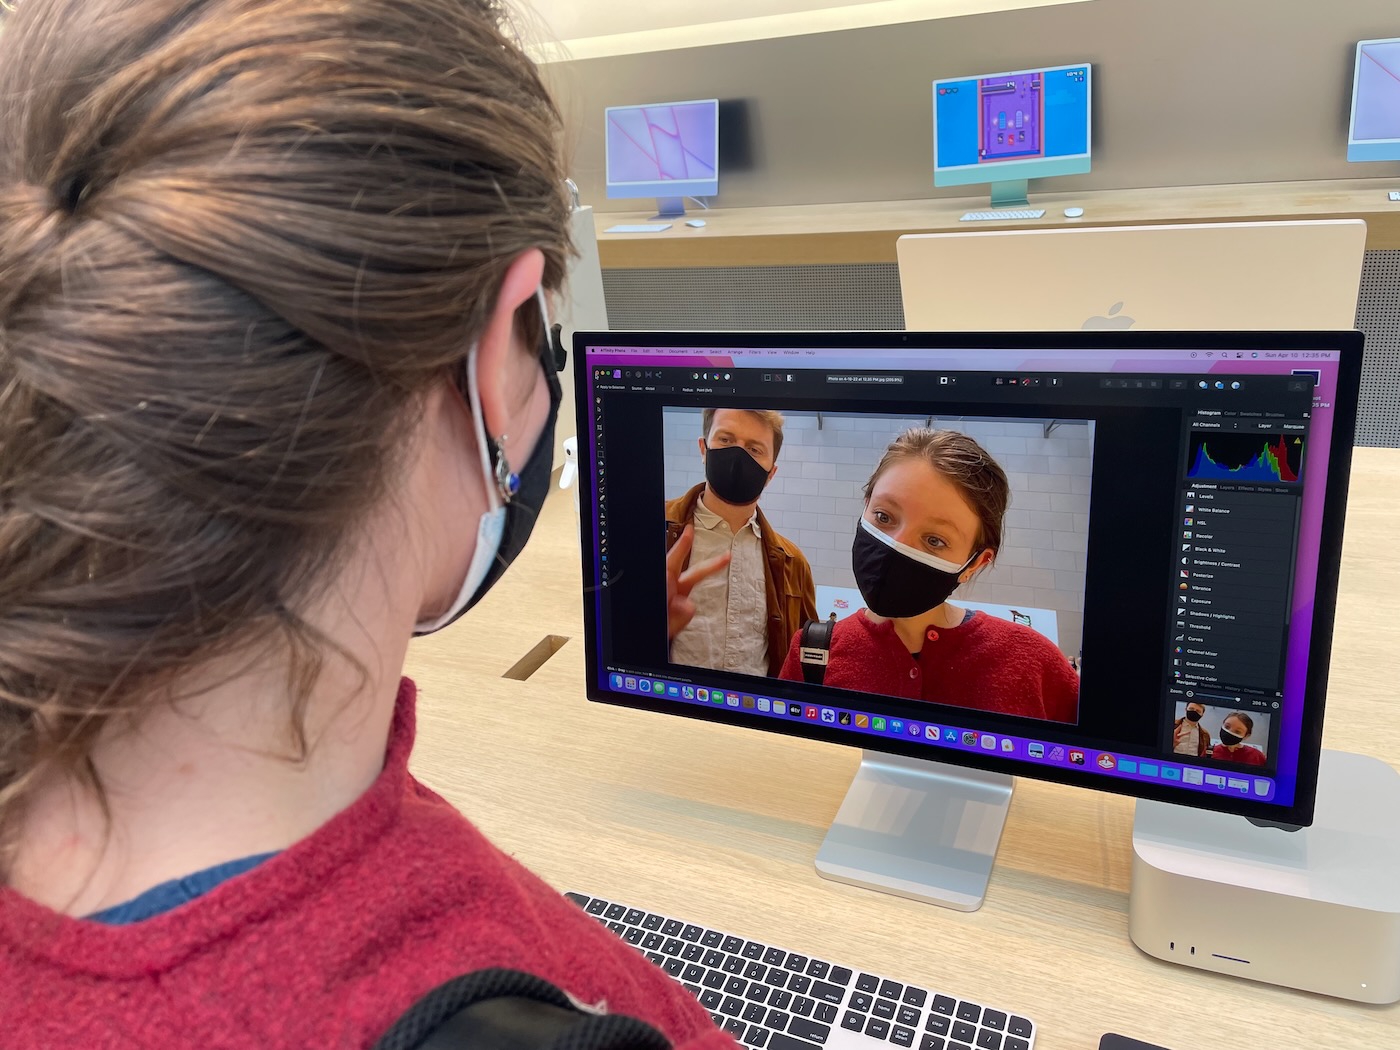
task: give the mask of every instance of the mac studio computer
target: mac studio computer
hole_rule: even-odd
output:
[[[1400,38],[1379,40],[1366,40],[1358,43],[1357,48],[1347,154],[1348,161],[1400,161]]]
[[[1313,221],[1225,223],[975,232],[901,236],[897,251],[905,324],[911,330],[1037,330],[1120,329],[1198,330],[1345,329],[1354,327],[1366,239],[1366,224],[1358,219]]]
[[[653,219],[674,219],[685,215],[684,198],[714,196],[718,191],[719,163],[719,104],[717,99],[612,107],[605,111],[606,197],[612,199],[656,197],[658,213]]]
[[[939,80],[932,83],[934,184],[939,187],[991,183],[991,204],[995,209],[1028,205],[1028,179],[1089,173],[1091,161],[1091,65],[1079,64]],[[980,217],[987,214],[974,212],[965,217]]]
[[[1325,687],[1361,361],[1361,333],[1214,333],[1087,332],[1027,334],[578,333],[575,345],[583,503],[582,534],[587,690],[589,700],[862,748],[865,760],[815,860],[822,876],[969,911],[983,900],[1016,775],[1130,795],[1200,826],[1224,823],[1235,841],[1288,834],[1244,819],[1298,827],[1314,820]],[[786,417],[777,473],[758,501],[768,525],[802,548],[814,572],[819,619],[866,617],[852,554],[862,534],[863,488],[889,442],[914,427],[948,428],[973,436],[1004,469],[1010,485],[1010,517],[994,566],[951,602],[977,611],[960,629],[995,619],[1044,658],[1046,687],[993,665],[936,671],[936,640],[915,659],[900,649],[893,659],[900,695],[842,687],[835,648],[822,684],[808,684],[790,649],[778,678],[677,661],[668,634],[668,575],[662,506],[705,481],[698,448],[705,409],[776,410]],[[1188,940],[1140,934],[1145,951],[1187,963]],[[1375,798],[1344,794],[1336,808],[1363,824]],[[1207,958],[1189,962],[1239,973],[1246,965]],[[1209,894],[1197,893],[1189,913],[1209,914]],[[1400,864],[1400,849],[1375,854]]]

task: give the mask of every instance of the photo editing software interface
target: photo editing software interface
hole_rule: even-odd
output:
[[[576,340],[585,497],[584,539],[590,698],[1245,813],[1293,806],[1310,738],[1314,771],[1321,712],[1305,711],[1314,613],[1323,543],[1329,463],[1348,464],[1349,435],[1334,443],[1334,399],[1347,375],[1337,338],[1178,336],[1176,345],[1125,348],[1121,334],[1095,333],[1043,345],[1022,334],[1012,346],[941,335],[939,347],[901,345],[897,335],[830,346],[819,336],[578,335]],[[916,456],[885,455],[898,442],[924,447],[953,431],[957,458],[979,457],[979,478],[999,475],[1007,501],[990,558],[986,519],[966,490],[932,479]],[[821,680],[805,677],[797,628],[807,619],[835,623]],[[676,588],[687,588],[695,616],[681,624],[668,615]],[[729,564],[692,585],[687,575],[718,552],[731,552]],[[938,577],[959,583],[948,598],[955,622],[939,621]],[[912,641],[889,626],[922,615],[933,627]],[[749,522],[725,523],[725,512],[757,502]]]
[[[1076,65],[934,81],[933,86],[935,177],[938,186],[1011,179],[1085,173],[1090,170],[1090,65]]]

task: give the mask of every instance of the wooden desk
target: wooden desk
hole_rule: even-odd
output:
[[[911,233],[1197,222],[1359,218],[1368,222],[1367,249],[1400,249],[1400,204],[1387,201],[1387,191],[1400,189],[1400,180],[1374,178],[1314,182],[1033,193],[1032,205],[1047,210],[1040,220],[959,222],[963,212],[989,209],[987,193],[972,197],[759,208],[715,208],[688,216],[704,218],[705,228],[691,228],[676,220],[670,230],[651,234],[604,234],[612,224],[644,222],[652,212],[595,212],[602,268],[631,269],[896,262],[896,238]],[[1083,217],[1066,220],[1062,211],[1071,204],[1084,208]]]
[[[415,644],[407,668],[421,686],[415,770],[506,849],[559,888],[589,891],[1021,1011],[1039,1023],[1041,1050],[1092,1050],[1108,1030],[1158,1042],[1174,1050],[1326,1050],[1400,1045],[1400,1007],[1368,1007],[1159,963],[1136,950],[1126,935],[1133,802],[1122,797],[1028,780],[1019,781],[984,908],[968,915],[820,879],[812,860],[859,763],[856,749],[584,703],[579,561],[571,496],[556,490],[522,559],[460,627]],[[1337,618],[1326,744],[1395,761],[1400,754],[1400,644],[1400,450],[1357,449]],[[571,639],[526,682],[498,676],[548,632]]]

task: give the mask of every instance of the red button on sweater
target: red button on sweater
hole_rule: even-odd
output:
[[[978,612],[957,627],[929,630],[919,658],[915,659],[895,633],[892,621],[872,622],[863,609],[835,624],[825,685],[1012,715],[1065,722],[1077,721],[1079,678],[1059,649],[1044,636],[1030,628]],[[800,632],[793,639],[780,675],[785,680],[802,681],[799,657]]]
[[[131,926],[109,926],[62,916],[8,889],[0,891],[0,1047],[52,1050],[120,1048],[362,1048],[370,1046],[420,995],[456,975],[487,967],[509,967],[540,975],[578,998],[650,1021],[686,1050],[733,1050],[733,1043],[683,988],[491,844],[447,802],[416,781],[406,769],[414,737],[415,687],[403,680],[383,771],[366,793],[311,836],[193,902]]]

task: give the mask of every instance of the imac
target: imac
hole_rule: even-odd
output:
[[[1028,204],[1028,179],[1089,173],[1091,160],[1091,65],[1079,64],[939,80],[932,83],[934,186],[952,186],[991,183],[991,203],[994,208]]]
[[[688,196],[714,196],[718,191],[719,157],[719,101],[707,100],[606,108],[605,117],[606,195],[609,199],[657,197],[657,219],[676,218],[685,215],[684,198]]]
[[[1357,47],[1351,113],[1349,126],[1347,159],[1352,162],[1371,161],[1400,161],[1400,38],[1360,41]]]
[[[970,912],[981,905],[1017,775],[1256,820],[1303,827],[1313,819],[1342,525],[1360,378],[1360,333],[1088,333],[576,333],[575,343],[580,469],[588,700],[863,748],[863,763],[814,862],[823,876]],[[678,644],[688,626],[669,619],[669,503],[709,490],[708,457],[734,445],[715,427],[721,411],[761,421],[776,448],[736,446],[723,463],[758,501],[754,521],[787,539],[809,562],[820,624],[834,623],[823,659],[804,632],[774,642],[759,631],[714,649]],[[936,489],[887,467],[887,450],[937,439],[980,449],[1010,507],[990,499],[960,540],[936,523],[957,518],[953,503],[901,548],[880,500],[907,507]],[[924,625],[927,566],[964,558],[958,542],[977,552],[955,571],[975,570],[946,600],[953,619]],[[747,587],[761,598],[779,568],[762,559],[712,576],[736,593]],[[741,457],[763,454],[776,472],[739,470]]]

